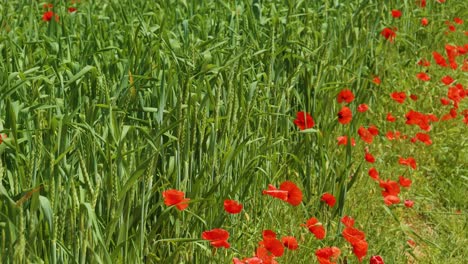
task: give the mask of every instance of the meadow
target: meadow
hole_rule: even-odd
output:
[[[248,0],[159,0],[72,0],[68,1],[0,0],[0,263],[252,263],[372,263],[465,263],[468,256],[467,206],[468,172],[468,2],[452,0],[358,0],[354,1]]]

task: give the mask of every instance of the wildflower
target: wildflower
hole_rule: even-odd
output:
[[[328,193],[324,193],[321,198],[321,201],[323,201],[331,207],[333,207],[335,205],[336,201],[336,199],[332,194]]]
[[[284,247],[281,241],[274,237],[266,236],[268,237],[264,237],[262,241],[259,242],[261,246],[262,246],[275,257],[279,257],[283,255],[284,253]]]
[[[372,256],[370,259],[370,264],[385,264],[382,257],[378,255],[376,256]]]
[[[353,227],[355,222],[355,221],[352,217],[348,216],[343,216],[345,217],[342,217],[341,221],[345,226],[346,227]]]
[[[7,135],[5,134],[0,134],[0,144],[2,144],[3,140],[7,138]]]
[[[435,51],[432,54],[434,59],[439,66],[446,67],[448,66],[446,61],[444,57],[439,53]]]
[[[428,81],[430,80],[430,76],[423,72],[421,72],[417,74],[416,77],[421,80],[424,81]]]
[[[357,242],[353,244],[352,243],[353,251],[353,252],[360,262],[362,262],[362,260],[365,256],[367,254],[368,248],[368,244],[365,240],[361,240]]]
[[[414,94],[411,94],[410,97],[410,99],[414,101],[418,100],[418,96]]]
[[[338,121],[342,124],[344,125],[350,123],[352,119],[352,113],[350,109],[347,107],[345,106],[339,111],[338,116]]]
[[[387,113],[387,115],[386,120],[390,122],[395,122],[396,118],[390,113]]]
[[[392,10],[391,13],[393,18],[400,18],[402,14],[403,13],[399,10]]]
[[[421,25],[423,26],[427,26],[428,24],[428,19],[426,18],[422,18],[421,21]]]
[[[381,31],[381,35],[385,38],[391,42],[393,42],[396,36],[395,30],[396,31],[396,28],[394,28],[394,30],[393,30],[389,28],[385,28]]]
[[[381,84],[381,80],[378,76],[374,76],[373,81],[376,85],[380,85]]]
[[[42,20],[48,22],[54,17],[54,12],[52,11],[48,11],[44,13],[42,17]]]
[[[400,192],[400,188],[397,182],[389,180],[385,181],[380,180],[382,181],[379,182],[379,186],[385,190],[382,190],[382,196],[384,197],[384,201],[386,205],[397,204],[401,201],[398,197],[398,196]]]
[[[369,169],[368,173],[371,178],[375,180],[379,180],[379,174],[377,170],[373,167]]]
[[[416,135],[416,139],[422,142],[427,145],[431,145],[432,144],[432,140],[431,140],[429,135],[425,133],[417,133]]]
[[[413,157],[409,157],[405,159],[401,157],[399,159],[399,164],[409,166],[414,169],[416,169],[417,165],[415,159]]]
[[[338,138],[337,136],[338,144],[339,145],[347,145],[348,141],[348,140],[347,136],[339,136]],[[353,138],[351,138],[351,145],[354,146],[356,145],[355,139]]]
[[[271,183],[268,187],[268,190],[264,190],[262,193],[265,195],[269,195],[275,198],[281,199],[281,200],[285,201],[294,206],[296,206],[300,204],[302,200],[302,192],[294,183],[289,181],[285,181],[280,185],[280,189],[276,189]]]
[[[187,198],[184,198],[184,192],[178,190],[172,189],[163,192],[162,193],[164,200],[165,205],[170,206],[175,205],[177,209],[182,211],[188,207],[188,201],[191,199]]]
[[[445,76],[441,79],[442,83],[446,84],[444,85],[449,85],[454,82],[454,80],[451,76],[447,75]]]
[[[426,6],[426,0],[420,0],[419,5],[420,7],[425,8]]]
[[[202,234],[202,239],[207,240],[209,240],[212,246],[217,248],[221,247],[228,248],[230,247],[230,245],[227,241],[229,237],[229,233],[225,230],[220,228],[216,228],[209,231],[204,231]]]
[[[404,207],[411,208],[414,206],[414,201],[410,200],[405,200],[404,205],[406,206]]]
[[[365,154],[365,160],[370,163],[374,163],[375,161],[375,160],[374,156],[370,153],[366,151]]]
[[[391,98],[397,102],[401,104],[402,103],[403,103],[406,98],[406,94],[403,92],[394,92],[391,94]]]
[[[358,134],[362,140],[369,144],[371,144],[373,141],[373,136],[371,132],[367,129],[362,126],[360,126],[358,130]]]
[[[400,186],[405,187],[410,187],[412,183],[411,179],[403,177],[404,176],[399,176],[399,182]]]
[[[449,105],[450,104],[450,100],[446,98],[441,98],[440,101],[442,105]]]
[[[287,237],[282,237],[281,242],[282,240],[283,245],[290,250],[294,250],[298,249],[298,243],[295,237],[291,236],[285,236]]]
[[[225,211],[231,214],[237,214],[241,212],[243,208],[243,205],[234,200],[232,200],[226,199],[224,202],[224,207]]]
[[[354,94],[350,91],[352,90],[346,89],[344,89],[338,94],[337,99],[338,103],[340,103],[344,102],[349,103],[353,101],[354,99]]]
[[[352,227],[345,227],[342,232],[342,236],[351,244],[353,245],[354,244],[361,240],[365,240],[365,233],[362,231],[356,228]]]
[[[313,118],[307,113],[305,112],[298,112],[296,116],[297,116],[295,120],[294,119],[294,124],[299,127],[300,130],[303,130],[311,128],[315,125]]]
[[[369,109],[367,104],[360,104],[357,108],[358,111],[362,113],[367,111]]]
[[[341,253],[340,249],[336,247],[327,247],[329,248],[324,248],[316,250],[315,253],[316,256],[320,264],[336,264],[336,262],[338,258]]]
[[[77,8],[73,7],[69,7],[68,10],[69,13],[73,13],[77,11]]]
[[[313,217],[307,220],[305,225],[303,223],[303,226],[305,226],[308,228],[311,233],[313,233],[316,238],[320,240],[324,239],[326,233],[324,228],[322,224],[319,222],[317,218]]]
[[[460,18],[456,17],[452,20],[457,24],[461,24],[459,25],[463,24],[463,20]]]

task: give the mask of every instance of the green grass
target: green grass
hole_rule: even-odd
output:
[[[265,229],[272,229],[281,236],[292,235],[299,239],[300,248],[277,259],[279,263],[309,263],[319,247],[336,246],[342,249],[340,263],[358,263],[349,245],[341,236],[340,217],[347,214],[355,218],[357,227],[366,233],[369,249],[365,262],[373,255],[380,255],[389,263],[449,263],[462,263],[468,254],[464,246],[468,241],[466,230],[468,159],[466,129],[461,112],[468,107],[466,100],[461,102],[457,119],[434,123],[429,133],[434,143],[430,146],[402,141],[387,141],[386,131],[398,129],[410,138],[421,129],[404,125],[405,115],[410,109],[442,116],[451,108],[440,106],[439,98],[445,96],[447,89],[439,80],[448,74],[466,87],[467,72],[438,67],[432,59],[432,50],[445,55],[444,44],[464,45],[466,24],[456,25],[457,31],[447,35],[445,21],[468,16],[466,3],[456,1],[440,4],[430,0],[423,10],[410,1],[281,1],[116,1],[84,1],[74,4],[78,12],[68,15],[64,1],[54,1],[54,11],[60,16],[59,21],[42,22],[42,1],[5,1],[0,6],[0,132],[8,136],[0,146],[0,263],[231,263],[233,258],[252,257]],[[371,166],[363,158],[365,145],[356,132],[359,126],[377,125],[380,131],[370,148],[382,179],[397,179],[400,174],[413,180],[412,188],[402,191],[401,198],[416,201],[413,210],[402,206],[384,206],[380,188],[366,173]],[[298,183],[304,194],[303,204],[295,208],[261,193],[270,184],[277,186],[286,179]],[[353,121],[345,127],[336,121],[341,105],[336,102],[337,93],[347,86],[357,97],[352,103]],[[202,231],[223,227],[230,232],[231,249],[215,249],[201,238]],[[181,189],[191,201],[184,212],[164,205],[161,193],[168,189]],[[300,225],[314,215],[327,228],[327,237],[321,242]],[[299,132],[293,121],[298,111],[310,112],[316,123],[313,131]],[[228,198],[240,201],[245,207],[240,215],[227,215],[221,203]],[[401,106],[389,98],[392,91],[404,91],[420,96],[416,102],[408,99]],[[422,57],[433,63],[427,70],[433,80],[425,83],[414,78],[417,73],[425,70],[416,64]],[[379,34],[383,27],[398,27],[395,43],[389,43]],[[399,156],[416,158],[419,168],[413,171],[398,164]],[[324,191],[334,194],[338,201],[334,208],[329,208],[319,201]],[[336,136],[347,135],[356,138],[357,146],[337,146]],[[360,113],[355,109],[360,102],[369,104],[370,112]],[[394,20],[390,14],[391,9],[403,10],[402,19]],[[388,111],[399,118],[394,124],[384,121]],[[419,26],[421,17],[429,18],[429,27]],[[375,74],[383,80],[379,87],[371,81]],[[409,238],[417,243],[416,249],[406,245]]]

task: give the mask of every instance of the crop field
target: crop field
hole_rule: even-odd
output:
[[[34,0],[0,0],[0,263],[134,263],[331,264],[468,263],[468,1],[447,0],[95,0],[42,1]]]

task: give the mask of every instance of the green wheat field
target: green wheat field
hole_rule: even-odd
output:
[[[0,263],[136,263],[329,264],[468,263],[468,1],[445,0],[95,0],[42,1],[34,0],[0,0]]]

